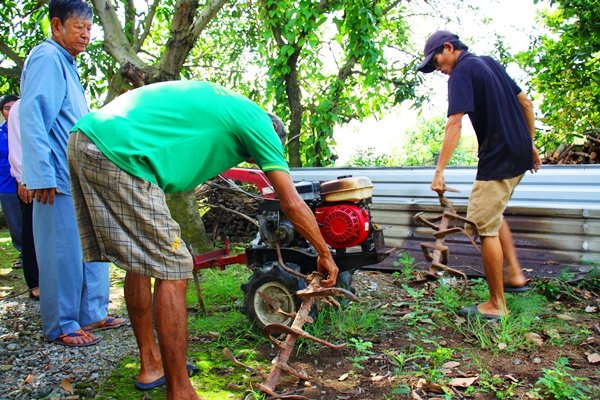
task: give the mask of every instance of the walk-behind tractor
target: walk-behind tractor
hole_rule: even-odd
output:
[[[307,288],[307,283],[301,276],[316,272],[317,253],[307,240],[300,236],[285,216],[265,174],[259,170],[233,168],[220,175],[231,184],[235,182],[252,183],[258,187],[260,199],[257,217],[258,233],[256,238],[243,254],[231,256],[227,245],[224,249],[194,256],[194,274],[200,305],[203,310],[196,271],[204,268],[219,267],[237,263],[247,265],[253,272],[248,282],[242,285],[245,311],[252,321],[262,328],[272,323],[290,325],[301,301],[296,292]],[[369,178],[346,176],[326,182],[300,182],[294,186],[314,214],[323,237],[332,250],[333,256],[340,270],[338,286],[349,290],[354,270],[366,265],[376,264],[389,255],[389,249],[385,250],[382,230],[372,224],[369,206],[372,195],[372,184]]]
[[[353,272],[358,268],[380,262],[390,253],[384,249],[383,231],[372,224],[369,206],[373,186],[367,177],[343,177],[327,182],[300,182],[294,186],[314,214],[324,239],[331,249],[335,261],[340,270],[337,287],[325,288],[320,285],[321,277],[317,271],[317,253],[307,240],[300,236],[283,212],[264,173],[255,170],[233,169],[221,175],[225,179],[241,182],[249,182],[258,186],[261,196],[256,221],[258,233],[256,238],[243,254],[229,255],[229,247],[194,257],[194,278],[202,311],[204,311],[197,273],[201,268],[220,267],[236,263],[245,263],[253,272],[248,282],[243,284],[245,312],[270,340],[278,351],[268,375],[239,362],[227,347],[223,352],[231,361],[257,374],[264,381],[256,386],[275,399],[306,399],[303,395],[279,395],[275,390],[284,372],[305,380],[311,379],[306,373],[287,364],[297,339],[301,337],[335,349],[341,349],[346,344],[336,345],[309,334],[302,329],[305,324],[314,322],[311,315],[318,301],[333,306],[340,306],[335,297],[344,297],[357,302],[357,297],[349,291]]]

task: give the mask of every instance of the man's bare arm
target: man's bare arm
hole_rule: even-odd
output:
[[[454,152],[459,143],[461,134],[463,113],[457,113],[449,116],[446,124],[444,138],[442,148],[436,168],[434,178],[431,185],[431,189],[439,193],[443,193],[445,189],[444,171]]]
[[[520,92],[517,96],[517,98],[523,112],[527,125],[530,134],[532,139],[532,143],[534,167],[532,172],[536,171],[540,168],[541,164],[541,160],[537,148],[533,142],[535,135],[535,118],[534,113],[533,104],[526,94],[524,92]]]
[[[328,278],[322,281],[323,286],[332,286],[336,283],[339,270],[334,261],[330,250],[321,234],[314,216],[310,209],[298,194],[291,178],[288,173],[281,171],[268,171],[266,173],[280,201],[284,213],[301,235],[305,238],[313,245],[319,256],[317,262],[318,270]]]

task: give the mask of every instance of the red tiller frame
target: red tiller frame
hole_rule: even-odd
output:
[[[267,176],[262,170],[241,168],[236,167],[225,171],[219,175],[225,178],[237,181],[247,182],[256,185],[259,191],[260,195],[266,198],[273,199],[275,198],[275,194],[271,184]]]

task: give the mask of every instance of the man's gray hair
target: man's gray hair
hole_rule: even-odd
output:
[[[269,113],[267,113],[271,119],[276,132],[283,146],[285,146],[287,137],[287,134],[285,126],[283,122],[280,118],[273,114]]]
[[[73,16],[80,17],[91,21],[93,17],[92,7],[84,0],[50,0],[49,7],[49,17],[50,21],[56,17],[64,24],[66,20]]]

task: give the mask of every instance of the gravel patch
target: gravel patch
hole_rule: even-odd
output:
[[[67,347],[46,342],[42,335],[39,302],[29,299],[26,295],[6,300],[0,301],[0,400],[11,399],[79,399],[94,398],[97,394],[99,382],[110,374],[121,359],[126,356],[137,357],[137,348],[131,327],[123,327],[94,333],[103,339],[98,345],[86,347]],[[115,315],[115,311],[109,310],[110,315]]]

